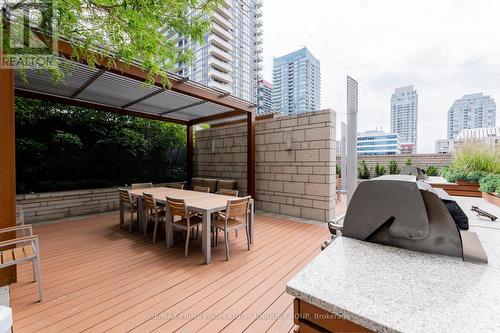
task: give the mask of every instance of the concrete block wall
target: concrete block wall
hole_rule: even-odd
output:
[[[118,188],[104,188],[100,189],[91,189],[68,191],[51,192],[32,194],[21,194],[16,196],[17,204],[21,204],[24,211],[25,221],[29,223],[43,221],[54,220],[67,217],[86,215],[115,210],[119,209],[119,201]]]
[[[299,115],[261,120],[256,123],[256,209],[291,216],[320,221],[328,221],[334,217],[335,197],[335,130],[336,116],[334,110],[323,110]],[[240,191],[245,194],[247,189],[246,174],[246,165],[247,137],[245,124],[225,126],[197,131],[195,135],[195,176],[236,180]]]
[[[412,164],[420,168],[426,169],[430,166],[434,166],[439,169],[450,164],[452,159],[452,154],[413,154],[409,155],[380,155],[362,156],[358,156],[358,167],[363,159],[365,160],[369,168],[372,168],[371,174],[374,178],[375,174],[374,169],[377,163],[381,165],[385,166],[387,175],[389,173],[388,168],[389,161],[395,160],[398,165],[398,167],[402,169],[405,165],[405,162],[411,158]],[[340,166],[340,157],[337,156],[337,162]]]

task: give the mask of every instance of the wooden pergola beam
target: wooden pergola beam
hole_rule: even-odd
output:
[[[12,227],[16,225],[16,176],[15,153],[15,120],[14,97],[14,71],[11,69],[0,69],[0,122],[1,126],[0,135],[0,149],[1,153],[0,160],[0,228]],[[0,286],[6,285],[16,282],[16,267],[12,266],[0,269]],[[15,238],[15,233],[2,233],[0,236],[0,241],[3,240]],[[0,60],[2,57],[2,51],[0,45]]]

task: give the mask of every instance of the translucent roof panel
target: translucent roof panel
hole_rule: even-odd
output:
[[[218,99],[228,98],[234,100],[234,98],[212,89],[190,81],[186,83],[181,78],[181,84],[185,83],[190,90],[183,89],[174,91],[168,90],[160,86],[145,84],[142,80],[136,79],[114,71],[102,70],[90,67],[84,64],[69,61],[60,58],[60,67],[64,74],[63,82],[54,82],[51,73],[46,70],[27,70],[24,76],[16,70],[16,78],[15,87],[18,92],[28,92],[30,97],[41,98],[57,97],[59,101],[78,102],[83,105],[108,110],[122,110],[134,112],[139,116],[146,114],[179,120],[187,122],[232,111],[232,108],[217,104]],[[212,102],[207,101],[193,93],[194,89],[202,90],[201,95],[214,97],[208,97]],[[243,102],[248,104],[251,108],[252,103]]]

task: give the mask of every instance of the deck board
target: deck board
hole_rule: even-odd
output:
[[[225,262],[223,241],[214,249],[210,266],[202,264],[201,240],[191,241],[189,258],[184,258],[182,239],[172,249],[166,250],[163,239],[152,245],[151,237],[145,239],[141,234],[119,230],[117,213],[110,213],[57,223],[35,226],[35,233],[40,236],[43,284],[46,301],[38,303],[37,286],[32,281],[31,265],[19,266],[18,281],[11,290],[15,332],[102,332],[106,331],[121,332],[174,332],[218,331],[233,332],[287,332],[293,327],[292,298],[284,292],[287,281],[318,254],[320,243],[328,236],[328,230],[323,226],[295,222],[276,217],[257,214],[255,218],[255,241],[249,252],[246,248],[244,233],[237,238],[233,233],[230,237],[230,260]]]

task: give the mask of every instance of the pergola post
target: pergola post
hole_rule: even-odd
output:
[[[0,69],[0,124],[1,128],[0,133],[0,149],[1,153],[0,162],[0,228],[12,227],[16,225],[16,194],[15,151],[15,118],[14,95],[14,73],[12,69]],[[16,282],[16,269],[14,265],[6,268],[0,269],[0,284],[1,286]],[[0,234],[0,240],[4,240],[14,238],[16,234],[10,233]],[[0,59],[3,57],[0,49]]]
[[[255,121],[256,117],[255,116],[255,112],[248,112],[247,115],[247,189],[248,195],[252,196],[253,199],[255,199],[255,168],[256,164],[255,157]]]
[[[187,184],[188,188],[191,188],[191,182],[193,175],[193,148],[194,150],[193,143],[193,125],[189,124],[187,126]]]

